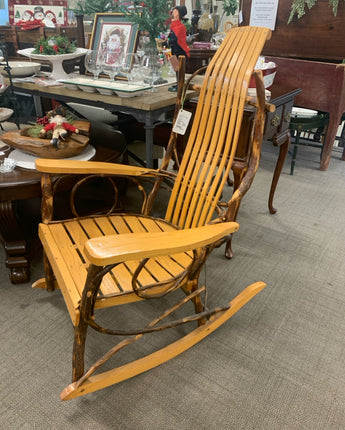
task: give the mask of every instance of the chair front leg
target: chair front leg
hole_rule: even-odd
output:
[[[72,383],[77,381],[84,375],[84,365],[85,345],[89,320],[93,318],[96,299],[103,276],[103,267],[99,267],[91,264],[88,269],[88,273],[80,304],[79,314],[77,317],[77,323],[74,329],[74,339],[72,365],[73,368],[72,373]]]
[[[50,263],[45,253],[43,253],[44,268],[45,278],[45,287],[48,292],[53,292],[55,289],[55,277]]]

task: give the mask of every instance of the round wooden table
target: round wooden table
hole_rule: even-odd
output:
[[[21,216],[18,210],[18,205],[24,201],[32,199],[40,199],[41,195],[40,174],[36,170],[24,169],[17,166],[12,172],[4,173],[0,173],[0,235],[4,244],[6,255],[6,265],[10,270],[10,281],[14,284],[28,282],[30,278],[30,268],[31,250],[38,249],[32,245],[37,243],[37,223],[39,219],[38,216],[35,225],[26,225]],[[109,146],[98,146],[96,149],[96,154],[93,159],[99,161],[113,162],[118,160],[125,148],[125,143],[117,148]],[[6,154],[0,156],[0,160],[4,158],[13,150],[9,147],[0,149]]]

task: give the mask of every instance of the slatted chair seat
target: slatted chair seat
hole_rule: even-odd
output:
[[[213,249],[225,243],[240,226],[230,218],[236,212],[240,200],[252,182],[258,163],[265,119],[265,95],[262,72],[255,72],[257,92],[252,151],[256,154],[249,169],[251,176],[244,177],[223,211],[219,203],[236,151],[245,106],[248,100],[247,90],[258,57],[271,31],[264,28],[242,27],[230,30],[206,70],[200,89],[199,100],[187,144],[178,173],[169,172],[167,168],[176,150],[177,134],[172,133],[161,167],[156,170],[139,167],[89,161],[54,160],[36,159],[36,167],[42,174],[42,222],[39,227],[39,236],[43,245],[45,260],[45,278],[36,282],[34,287],[44,287],[51,291],[57,287],[61,290],[74,326],[73,370],[72,383],[65,388],[60,397],[65,400],[89,393],[127,379],[161,364],[186,350],[214,331],[265,287],[262,281],[250,285],[231,301],[211,309],[207,305],[206,285],[199,286],[199,276]],[[110,209],[106,214],[79,217],[72,202],[78,186],[84,182],[86,177],[108,177],[116,189],[116,178],[125,177],[136,183],[144,199],[141,214],[119,214]],[[102,365],[126,346],[140,339],[144,340],[147,333],[159,332],[196,321],[196,327],[176,341],[143,357],[116,368],[99,373]],[[98,309],[153,298],[156,304],[155,313],[150,323],[135,329],[126,327],[126,323],[131,321],[130,306],[128,317],[121,327],[105,327],[98,324]],[[59,221],[53,220],[56,185],[51,177],[81,174],[82,180],[72,189],[71,208],[75,215],[73,219]],[[88,370],[84,370],[84,357],[87,332],[89,327],[103,334],[125,336],[122,340],[96,361]],[[149,216],[160,187],[173,183],[164,218],[160,219]],[[184,59],[180,58],[179,80],[175,119],[183,103],[184,83]],[[167,302],[161,299],[172,293],[182,292],[178,301],[165,311],[160,308]],[[150,179],[152,188],[147,195],[141,182]],[[184,316],[173,317],[176,311]],[[190,302],[194,308],[194,314],[190,310]]]
[[[87,276],[87,271],[90,263],[84,249],[86,242],[91,238],[129,233],[172,231],[178,229],[164,220],[141,215],[116,214],[109,216],[97,216],[59,222],[53,222],[40,226],[40,237],[46,253],[56,270],[58,285],[69,285],[67,293],[63,287],[62,291],[74,324],[76,320],[76,312],[79,307]],[[103,278],[97,298],[95,308],[107,307],[133,301],[142,300],[133,291],[131,280],[140,260],[133,260],[117,266]],[[187,271],[193,260],[193,253],[186,252],[151,259],[145,266],[144,270],[138,276],[138,287],[143,289],[155,283],[168,283],[162,287],[151,288],[151,292],[155,294],[161,293],[170,286],[170,282],[183,272]]]

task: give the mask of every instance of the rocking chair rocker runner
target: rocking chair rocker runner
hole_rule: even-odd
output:
[[[33,286],[49,289],[60,288],[74,326],[73,382],[65,388],[60,397],[66,400],[100,389],[132,377],[167,361],[194,345],[225,322],[266,285],[262,282],[252,284],[229,303],[220,308],[208,309],[205,300],[205,286],[198,287],[199,274],[212,250],[229,239],[230,235],[238,229],[238,224],[231,221],[228,214],[235,213],[239,200],[251,184],[244,180],[227,204],[226,211],[218,204],[223,188],[226,183],[236,149],[249,83],[256,61],[271,31],[263,28],[243,27],[230,30],[208,67],[201,87],[198,105],[186,149],[177,176],[165,170],[174,152],[177,134],[172,133],[162,166],[157,170],[108,163],[61,160],[36,160],[36,167],[42,174],[42,222],[39,227],[39,235],[45,252],[45,278],[36,282]],[[81,174],[84,182],[86,174],[92,177],[131,177],[135,183],[147,178],[154,182],[149,196],[139,187],[144,196],[143,210],[141,215],[118,214],[113,211],[105,214],[79,217],[73,204],[76,187],[72,191],[72,207],[77,216],[73,220],[53,221],[53,201],[55,186],[50,175]],[[140,329],[102,327],[96,318],[96,309],[150,299],[159,299],[181,288],[185,295],[177,303]],[[99,373],[99,368],[119,351],[148,334],[195,321],[198,327],[178,340],[144,357],[110,370]],[[124,336],[123,340],[98,359],[88,370],[84,371],[84,353],[88,325],[101,333]],[[253,151],[260,147],[265,117],[264,87],[261,72],[255,72],[257,91],[257,109]],[[175,179],[164,220],[150,217],[149,213],[159,188],[167,178]],[[193,302],[195,313],[176,319],[171,315],[177,310],[188,307],[187,302]],[[181,67],[177,109],[181,106],[183,74]]]

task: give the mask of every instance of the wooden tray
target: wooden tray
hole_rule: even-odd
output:
[[[81,153],[85,149],[89,142],[90,123],[86,121],[74,121],[73,125],[80,130],[80,134],[72,133],[65,140],[61,140],[57,149],[50,143],[50,139],[34,138],[27,135],[29,127],[21,130],[15,130],[7,132],[1,135],[1,140],[10,146],[19,149],[24,152],[43,158],[51,158],[56,159],[73,157]]]

